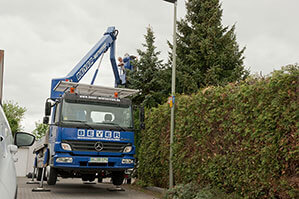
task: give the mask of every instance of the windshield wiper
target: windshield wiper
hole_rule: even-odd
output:
[[[94,129],[91,125],[87,124],[87,121],[75,120],[65,120],[65,122],[78,122],[85,125],[85,127],[87,127],[93,129]]]

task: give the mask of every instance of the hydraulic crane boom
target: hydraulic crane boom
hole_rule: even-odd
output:
[[[104,35],[98,43],[88,52],[72,70],[66,77],[52,79],[51,90],[51,99],[55,99],[59,97],[64,93],[62,92],[54,91],[54,89],[59,82],[62,81],[79,82],[93,65],[103,53],[105,53],[110,47],[110,60],[112,67],[115,79],[115,82],[116,86],[122,84],[119,74],[115,58],[115,41],[117,37],[119,31],[114,28],[116,27],[108,27],[107,31],[104,34]]]

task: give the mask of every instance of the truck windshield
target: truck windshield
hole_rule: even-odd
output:
[[[123,128],[133,128],[132,119],[132,108],[128,105],[116,106],[112,104],[90,104],[70,102],[65,101],[63,102],[61,118],[63,122],[67,122],[84,123],[90,125],[117,126]]]

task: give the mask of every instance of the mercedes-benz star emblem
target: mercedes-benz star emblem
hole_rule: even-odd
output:
[[[95,150],[98,151],[102,151],[104,147],[104,146],[102,142],[96,142],[94,145]]]

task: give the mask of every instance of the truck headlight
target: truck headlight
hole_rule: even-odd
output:
[[[72,149],[70,145],[66,143],[61,143],[61,146],[63,150],[71,151]]]
[[[134,160],[132,159],[122,159],[122,164],[133,164],[134,162]]]
[[[72,163],[73,162],[73,158],[71,157],[58,157],[56,160],[57,163]]]
[[[132,148],[132,146],[126,146],[123,151],[124,153],[128,153],[131,152]]]

